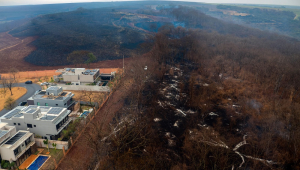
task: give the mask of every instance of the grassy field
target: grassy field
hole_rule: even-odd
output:
[[[19,72],[16,74],[16,78],[17,78],[19,82],[24,82],[28,80],[32,80],[34,82],[38,82],[39,80],[44,81],[50,81],[52,76],[60,74],[61,73],[54,72],[57,70],[41,70],[37,71],[29,71]],[[9,74],[7,73],[5,73],[0,75],[3,77],[9,77]]]
[[[5,94],[1,94],[0,97],[0,112],[4,107],[5,101],[6,101],[9,96],[10,98],[10,96],[15,100],[16,100],[23,96],[27,91],[27,89],[22,87],[13,87],[12,90],[13,95],[11,96],[10,94],[10,90],[9,92],[8,88]],[[18,104],[17,102],[16,105]]]

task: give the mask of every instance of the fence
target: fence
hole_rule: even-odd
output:
[[[63,89],[67,91],[70,90],[76,90],[76,91],[80,90],[93,91],[106,92],[110,92],[110,88],[107,86],[97,86],[81,85],[69,85],[59,84],[56,86],[59,86],[63,88]]]
[[[52,145],[52,143],[56,143],[57,147],[56,145],[56,149],[63,149],[64,146],[65,150],[69,150],[67,149],[69,148],[68,141],[62,141],[52,140],[48,140],[48,147],[50,148],[55,148]],[[44,139],[35,138],[35,140],[37,147],[47,147],[44,143],[43,144]]]

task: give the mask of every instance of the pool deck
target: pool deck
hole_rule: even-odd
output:
[[[27,158],[19,167],[20,170],[27,168],[38,156],[38,155],[33,154]],[[36,149],[38,150],[38,154],[42,152],[44,149],[40,148]]]
[[[19,167],[19,169],[24,169],[28,167],[38,156],[39,155],[32,155],[26,159]]]

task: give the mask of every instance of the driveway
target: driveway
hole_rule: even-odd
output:
[[[18,105],[20,102],[27,101],[27,99],[33,95],[37,90],[41,90],[41,86],[33,83],[34,84],[17,83],[19,84],[15,84],[14,87],[25,87],[27,89],[27,93],[20,98],[16,101],[16,105]],[[0,117],[7,113],[10,110],[2,109],[4,110],[0,111]],[[0,85],[0,88],[2,88],[2,85]]]

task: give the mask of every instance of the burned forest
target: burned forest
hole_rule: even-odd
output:
[[[256,31],[257,36],[248,36],[228,35],[197,29],[189,29],[171,26],[163,26],[150,42],[152,48],[144,57],[144,61],[133,63],[126,71],[124,79],[130,79],[134,85],[130,89],[130,94],[124,98],[125,104],[114,120],[112,134],[105,142],[109,147],[105,161],[101,163],[101,169],[262,169],[299,169],[299,148],[300,150],[299,115],[299,82],[297,78],[300,72],[297,64],[299,60],[298,41],[278,35],[260,31]]]
[[[61,157],[50,164],[54,169],[146,170],[150,169],[167,170],[243,170],[265,170],[274,169],[283,170],[300,169],[300,78],[300,38],[299,25],[300,7],[282,6],[242,6],[198,3],[194,2],[152,1],[130,2],[85,3],[56,5],[44,11],[48,6],[35,6],[38,10],[32,16],[28,14],[27,8],[17,7],[24,12],[13,16],[23,20],[3,19],[4,26],[0,38],[10,42],[0,41],[3,71],[13,64],[21,71],[61,68],[70,69],[87,66],[91,70],[99,70],[99,74],[105,78],[85,86],[108,86],[106,93],[82,90],[80,98],[89,98],[89,103],[93,103],[93,115],[74,120],[66,137],[68,147],[66,152],[61,152]],[[80,86],[71,82],[64,82],[68,85]],[[77,109],[82,110],[80,101]]]

